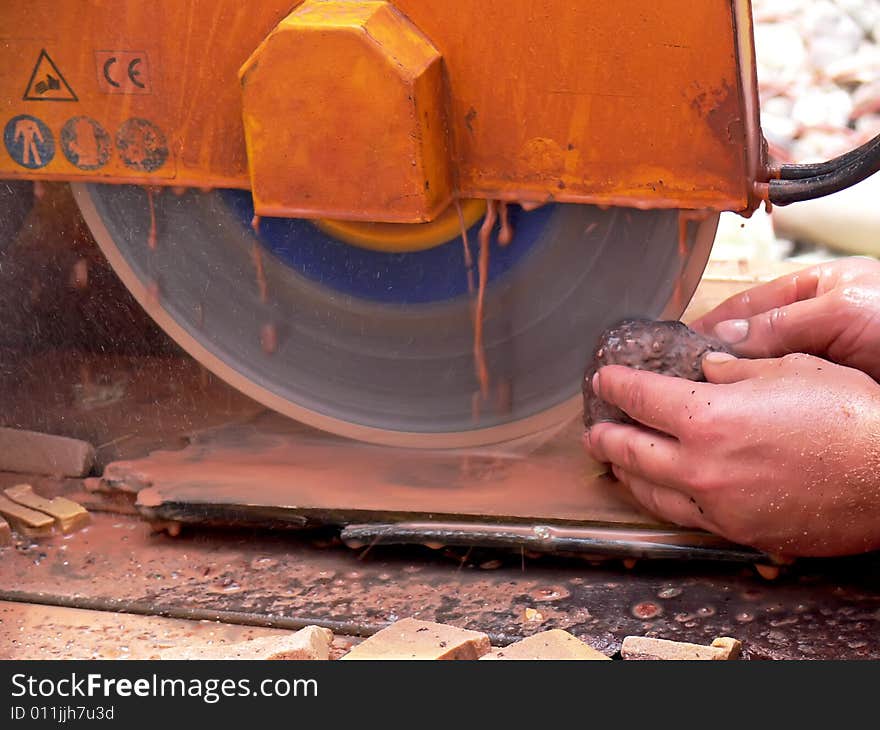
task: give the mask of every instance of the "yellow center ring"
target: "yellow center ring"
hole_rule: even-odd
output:
[[[393,223],[378,223],[324,219],[314,222],[319,229],[337,239],[352,245],[372,250],[393,253],[415,252],[432,248],[444,244],[461,235],[462,226],[456,206],[453,204],[434,220],[426,223],[409,224]],[[486,201],[479,199],[460,200],[461,211],[465,230],[470,229],[486,212]]]

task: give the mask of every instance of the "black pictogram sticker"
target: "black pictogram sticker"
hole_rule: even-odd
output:
[[[23,96],[23,100],[30,101],[65,101],[74,102],[78,101],[78,97],[64,77],[55,62],[51,59],[46,50],[42,48],[34,66]]]

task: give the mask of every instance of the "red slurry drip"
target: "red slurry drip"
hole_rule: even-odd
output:
[[[707,211],[699,210],[679,210],[678,217],[678,252],[681,263],[682,270],[684,269],[685,263],[689,253],[688,248],[688,224],[691,222],[699,223],[705,221],[709,214]],[[683,308],[685,304],[682,288],[681,279],[677,280],[673,295],[673,300],[677,307]]]
[[[260,244],[255,241],[252,246],[251,256],[254,262],[256,275],[256,280],[259,292],[260,301],[264,303],[268,302],[268,290],[263,263]]]
[[[496,387],[496,393],[495,404],[497,412],[503,414],[508,414],[512,412],[513,400],[513,389],[512,384],[508,378],[498,383]]]
[[[263,351],[267,354],[272,354],[277,350],[278,340],[277,329],[275,325],[271,323],[267,323],[261,326],[260,335],[261,344]]]
[[[45,194],[46,187],[42,181],[34,181],[33,186],[33,192],[34,196],[37,200],[41,200]]]
[[[251,224],[251,228],[252,228],[255,234],[259,235],[260,230],[261,216],[255,214],[252,218]]]
[[[687,254],[687,229],[690,218],[687,211],[680,210],[678,216],[678,253],[683,267],[685,258]],[[683,294],[680,276],[676,281],[675,288],[673,294],[673,300],[677,308],[683,307]]]
[[[472,423],[475,425],[479,423],[481,415],[481,395],[479,391],[477,391],[472,394],[471,401],[471,409]]]
[[[155,251],[157,248],[157,227],[155,211],[153,188],[147,186],[146,190],[150,214],[150,226],[147,238],[147,244],[149,249]]]
[[[498,243],[502,246],[507,246],[512,242],[514,233],[509,217],[508,203],[503,201],[498,203],[498,210],[500,218],[500,229],[498,237]]]
[[[500,218],[499,245],[506,246],[513,242],[514,230],[509,217],[509,203],[496,200],[488,200],[486,213],[479,232],[478,279],[477,297],[474,315],[474,340],[473,347],[476,376],[479,383],[479,391],[474,394],[472,401],[472,419],[478,423],[480,416],[480,401],[490,399],[490,376],[485,355],[483,337],[486,293],[490,255],[491,233]],[[510,411],[512,400],[512,391],[510,383],[499,383],[496,395],[496,402],[501,412]],[[471,259],[463,218],[460,207],[456,202],[465,246],[465,261],[470,273]],[[545,204],[524,202],[519,205],[526,211],[535,210]],[[469,277],[469,291],[472,291],[472,281]]]
[[[470,248],[467,231],[460,202],[456,197],[455,202],[456,210],[458,215],[461,231],[461,236],[463,245],[464,263],[465,263],[469,294],[473,294],[474,290],[473,259]]]
[[[146,283],[146,290],[148,301],[150,305],[159,305],[160,299],[160,292],[159,281],[152,279]]]
[[[498,217],[498,201],[490,200],[487,204],[487,211],[479,233],[478,287],[477,298],[474,320],[474,343],[473,347],[476,373],[482,397],[487,398],[489,394],[489,374],[485,356],[483,340],[483,331],[485,300],[489,265],[491,234]]]
[[[688,253],[687,239],[688,225],[691,222],[700,223],[706,221],[711,212],[704,210],[679,210],[678,217],[678,247],[679,255],[684,259]]]
[[[683,295],[681,279],[678,277],[673,293],[673,300],[677,308],[683,309],[684,307]]]
[[[687,229],[690,219],[686,211],[680,210],[678,214],[678,250],[679,256],[683,258],[687,252]]]

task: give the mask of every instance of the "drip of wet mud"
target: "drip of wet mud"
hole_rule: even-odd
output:
[[[252,245],[251,255],[255,268],[256,281],[259,293],[260,301],[264,303],[268,302],[268,291],[267,280],[265,274],[260,244],[256,241]]]
[[[157,226],[154,199],[154,192],[152,187],[147,187],[146,189],[150,216],[150,225],[147,240],[148,247],[151,251],[155,251],[157,247]]]

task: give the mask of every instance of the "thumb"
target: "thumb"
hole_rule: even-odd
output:
[[[710,352],[702,359],[702,368],[707,381],[716,384],[728,384],[762,376],[771,372],[772,367],[777,373],[780,359],[742,359],[723,352]]]
[[[714,328],[713,334],[741,355],[749,357],[775,357],[794,352],[824,353],[838,334],[841,319],[836,312],[833,300],[825,296],[796,302],[766,311],[746,319],[726,320],[718,323]]]

